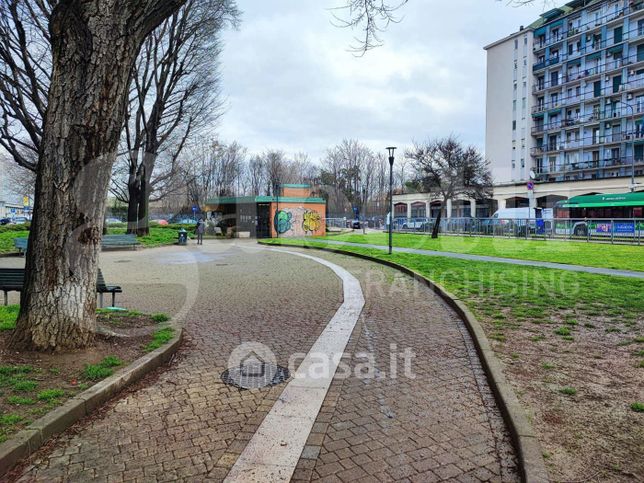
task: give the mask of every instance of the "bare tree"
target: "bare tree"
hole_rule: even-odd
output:
[[[441,209],[433,227],[432,238],[438,237],[442,208],[448,200],[452,200],[459,196],[480,199],[491,195],[492,179],[489,164],[482,155],[475,147],[463,145],[454,135],[441,139],[431,139],[422,143],[414,143],[414,147],[406,152],[406,157],[413,161],[416,170],[419,184],[428,192],[437,194],[441,200]]]
[[[249,190],[249,194],[261,195],[266,193],[264,191],[266,184],[266,170],[262,156],[258,155],[254,155],[249,161],[247,167],[247,173]]]
[[[87,346],[93,339],[95,331],[95,292],[98,258],[108,184],[122,127],[132,69],[145,37],[183,4],[184,0],[103,0],[99,2],[81,2],[69,0],[6,0],[2,2],[0,42],[5,47],[0,56],[0,69],[3,81],[1,107],[8,137],[2,136],[16,162],[34,167],[33,159],[37,159],[37,169],[34,216],[30,233],[24,288],[19,317],[10,341],[14,349],[61,350]],[[37,42],[48,42],[51,47],[51,69],[47,67],[46,45]],[[43,65],[25,64],[41,57]],[[26,16],[30,19],[30,28],[26,30]],[[27,68],[32,74],[21,73]]]
[[[128,232],[143,236],[149,234],[148,209],[151,195],[155,191],[157,200],[164,195],[162,187],[173,186],[172,180],[179,172],[179,159],[188,139],[205,126],[210,126],[222,113],[216,59],[221,50],[219,36],[222,27],[227,24],[236,25],[239,14],[234,0],[214,0],[206,3],[201,0],[188,0],[183,7],[159,26],[145,41],[135,67],[123,138],[124,153],[116,167],[113,192],[122,200],[128,202]],[[155,172],[160,157],[164,163],[164,170]]]
[[[368,201],[372,196],[374,184],[374,169],[377,163],[376,158],[372,151],[357,140],[345,139],[339,144],[329,149],[322,162],[321,181],[330,190],[329,197],[330,211],[336,214],[346,213],[347,209],[356,208],[362,212]]]
[[[6,175],[6,179],[10,181],[7,187],[5,185],[5,190],[13,195],[22,199],[22,197],[26,196],[33,199],[35,192],[35,172],[16,163],[8,157],[2,156],[0,159],[0,170]]]
[[[241,188],[244,171],[248,165],[246,148],[235,141],[229,144],[221,143],[217,141],[211,141],[207,143],[198,144],[189,150],[190,162],[186,164],[183,177],[188,182],[188,197],[191,204],[201,205],[209,198],[216,196],[232,196],[241,194]]]
[[[286,183],[289,175],[284,151],[269,149],[262,154],[263,163],[265,168],[266,176],[265,174],[266,189],[267,193],[275,196],[277,193],[278,187]]]
[[[47,106],[47,94],[49,87],[51,71],[51,48],[48,27],[53,2],[45,0],[29,2],[17,0],[3,0],[0,4],[0,143],[18,164],[35,172],[43,131],[43,123]]]
[[[362,30],[362,35],[355,38],[356,43],[350,49],[358,55],[364,55],[367,51],[382,45],[381,33],[385,31],[391,23],[398,23],[399,19],[395,16],[395,12],[401,8],[409,0],[402,0],[395,4],[390,4],[385,0],[347,0],[346,5],[335,8],[334,17],[336,20],[336,25],[342,27]]]

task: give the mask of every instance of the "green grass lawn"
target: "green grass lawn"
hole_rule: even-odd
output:
[[[151,227],[149,236],[137,238],[144,247],[155,247],[174,244],[177,240],[177,229],[173,227],[171,228]],[[13,240],[16,238],[25,238],[29,236],[29,231],[25,230],[18,231],[17,230],[0,232],[0,254],[16,253]],[[108,234],[124,234],[126,230],[125,228],[108,228]],[[187,227],[190,237],[192,227]]]
[[[415,254],[395,253],[391,256],[380,250],[351,246],[334,246],[329,248],[368,255],[375,258],[391,260],[409,268],[440,284],[466,302],[475,313],[499,317],[499,312],[507,313],[507,318],[521,321],[527,319],[542,321],[556,320],[569,313],[594,314],[599,312],[616,324],[625,324],[626,328],[633,326],[636,319],[644,315],[644,281],[625,277],[606,276],[560,270],[508,265],[503,263],[478,262],[441,257],[429,257]],[[322,241],[275,239],[266,243],[279,243],[298,246],[306,245],[322,247],[329,246]],[[602,247],[606,250],[612,247]]]
[[[402,265],[441,285],[465,303],[481,323],[495,353],[503,363],[503,370],[532,422],[544,452],[555,455],[548,463],[553,481],[565,480],[559,475],[574,474],[582,466],[590,472],[606,471],[605,480],[621,480],[619,468],[637,473],[638,449],[631,443],[639,437],[642,372],[644,368],[644,280],[490,262],[477,262],[438,256],[427,256],[395,252],[390,257],[385,251],[346,245],[329,245],[323,240],[280,239],[264,241],[269,244],[321,247],[366,255]],[[581,443],[588,456],[580,463],[578,449]],[[396,285],[397,289],[411,289],[410,285]],[[385,269],[374,264],[374,273]],[[427,314],[427,323],[432,324],[432,314]],[[603,459],[592,462],[598,453]],[[394,286],[395,279],[385,279]],[[613,247],[601,246],[608,252]]]
[[[0,253],[12,253],[16,252],[13,241],[15,239],[13,238],[28,237],[29,233],[27,230],[21,231],[16,231],[12,230],[10,231],[4,231],[0,232]]]
[[[498,238],[443,236],[435,239],[425,235],[399,234],[395,233],[393,237],[394,246],[411,248],[500,257],[581,265],[606,268],[644,271],[644,246],[628,245],[613,245],[597,243],[527,240],[511,238]],[[388,245],[387,233],[373,233],[365,235],[357,234],[332,235],[322,239],[359,243],[366,243],[378,245]]]
[[[177,242],[177,232],[178,230],[170,228],[151,227],[149,236],[142,237],[137,237],[142,246],[147,247],[155,247],[173,244]],[[125,228],[108,228],[108,234],[125,234],[126,230]],[[188,228],[189,235],[190,237],[191,232]]]

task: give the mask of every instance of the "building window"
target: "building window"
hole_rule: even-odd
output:
[[[643,61],[644,59],[644,44],[641,44],[637,46],[637,61]]]
[[[515,50],[518,49],[518,39],[515,39],[514,42],[514,46]]]
[[[551,87],[556,86],[559,84],[559,72],[557,71],[553,72],[551,72],[551,81],[550,83]]]
[[[514,119],[512,122],[512,130],[515,131],[516,131],[516,122]]]
[[[521,161],[521,168],[524,168],[525,166],[525,159],[522,158]]]

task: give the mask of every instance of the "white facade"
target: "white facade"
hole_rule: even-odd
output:
[[[490,160],[495,187],[494,197],[500,207],[514,204],[548,206],[558,199],[597,192],[621,192],[644,189],[644,4],[619,0],[575,0],[563,6],[546,12],[529,27],[487,46],[486,157]],[[531,170],[535,176],[535,187],[531,193],[527,187]],[[634,173],[635,187],[630,179]]]
[[[527,181],[531,167],[530,152],[533,143],[531,135],[532,86],[533,82],[532,67],[533,35],[531,29],[524,29],[508,37],[486,47],[488,64],[487,75],[486,101],[488,108],[486,112],[486,157],[491,163],[495,183],[503,183]]]

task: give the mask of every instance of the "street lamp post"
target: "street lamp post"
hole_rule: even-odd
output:
[[[273,222],[274,227],[276,232],[276,238],[279,238],[279,194],[280,186],[277,182],[274,186],[274,193],[276,200],[276,207],[275,216]]]
[[[389,233],[388,252],[390,256],[392,253],[393,225],[394,218],[393,207],[393,174],[394,154],[397,147],[387,147],[388,152],[389,156],[388,158],[390,166],[389,198]]]

